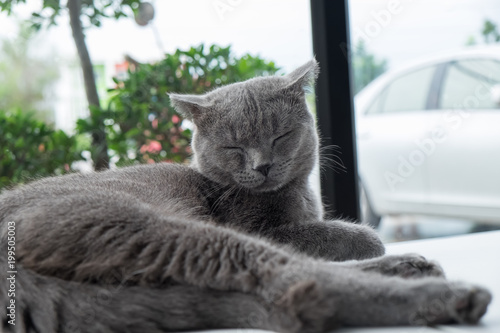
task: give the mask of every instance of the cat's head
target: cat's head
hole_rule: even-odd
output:
[[[318,72],[318,65],[314,59],[285,76],[260,77],[222,87],[203,95],[170,95],[171,100],[176,109],[195,124],[192,145],[194,154],[193,165],[206,177],[223,185],[234,185],[261,192],[276,190],[297,178],[305,179],[311,171],[317,159],[318,153],[318,141],[314,119],[306,106],[305,91],[310,88]]]

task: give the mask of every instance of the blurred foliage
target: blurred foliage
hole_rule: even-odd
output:
[[[500,32],[497,24],[487,19],[483,22],[480,32],[483,37],[485,43],[488,44],[495,43],[499,43],[500,41]],[[475,37],[473,36],[469,36],[465,44],[467,46],[473,46],[478,44]]]
[[[19,29],[19,33],[15,38],[3,40],[0,49],[0,110],[37,110],[35,117],[50,123],[54,121],[54,116],[50,111],[50,105],[47,105],[47,95],[55,83],[59,76],[57,67],[55,62],[35,54],[37,46],[34,40],[34,31],[25,23],[21,23]]]
[[[93,26],[100,27],[104,18],[113,18],[117,19],[124,17],[132,16],[139,6],[141,0],[101,0],[97,1],[91,0],[80,0],[81,4],[81,17],[84,27],[88,27]],[[56,25],[56,19],[61,13],[67,9],[66,4],[67,1],[55,0],[42,0],[42,7],[40,11],[32,13],[31,21],[33,28],[38,29],[45,25],[48,26]],[[22,3],[26,3],[26,0],[2,0],[0,3],[0,11],[5,11],[10,15],[14,6]]]
[[[13,111],[0,111],[0,190],[6,186],[24,182],[32,178],[66,173],[72,171],[71,166],[74,161],[83,160],[76,137],[68,135],[61,130],[54,130],[51,126],[33,118],[33,114],[19,110]]]
[[[355,94],[362,90],[367,85],[376,78],[387,70],[387,61],[377,59],[372,53],[371,55],[368,51],[365,43],[361,38],[354,47],[351,53],[351,62],[354,75],[354,92]]]
[[[71,0],[67,1],[55,0],[41,0],[41,8],[31,13],[31,27],[36,30],[40,29],[44,26],[49,27],[57,24],[57,19],[61,14],[65,12],[69,13],[70,21],[70,25],[82,68],[88,104],[96,108],[90,108],[91,113],[95,110],[100,108],[96,85],[92,71],[92,62],[89,56],[83,31],[86,28],[94,26],[97,27],[101,26],[103,18],[113,18],[117,19],[134,15],[140,14],[141,6],[141,0]],[[96,127],[96,131],[92,141],[93,149],[94,166],[98,171],[109,167],[109,158],[107,152],[107,146],[103,129],[104,125],[102,123],[100,127]],[[27,0],[4,0],[0,2],[0,12],[3,11],[10,15],[12,14],[13,7],[20,4],[25,4]],[[97,114],[92,116],[97,119],[101,116]]]
[[[489,20],[485,20],[483,27],[481,32],[484,38],[486,43],[493,43],[500,42],[500,33],[496,24]]]
[[[91,117],[79,120],[77,124],[78,133],[93,134],[101,123],[105,124],[108,147],[111,158],[118,166],[139,163],[152,163],[160,161],[184,162],[190,154],[190,145],[191,131],[182,118],[171,106],[167,92],[201,94],[222,85],[249,79],[255,76],[270,75],[276,73],[279,68],[273,63],[248,54],[238,57],[231,53],[230,47],[221,47],[214,45],[207,48],[203,45],[184,50],[178,50],[171,54],[167,54],[163,60],[153,64],[131,64],[128,73],[128,78],[121,80],[115,79],[116,87],[110,90],[111,98],[107,110],[93,110]]]

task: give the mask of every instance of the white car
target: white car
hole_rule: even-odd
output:
[[[405,67],[385,73],[361,91],[355,98],[359,172],[364,215],[374,225],[378,225],[381,216],[395,214],[414,214],[435,215],[470,219],[475,221],[500,224],[500,46],[471,48],[422,60]]]

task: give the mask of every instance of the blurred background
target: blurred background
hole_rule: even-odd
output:
[[[175,162],[189,163],[191,125],[170,107],[167,92],[202,93],[218,86],[247,79],[257,75],[284,74],[313,57],[309,0],[150,0],[104,0],[96,1],[2,0],[0,16],[0,190],[42,176],[104,169],[139,163]],[[343,51],[351,64],[357,128],[361,202],[365,219],[377,227],[386,242],[452,235],[500,228],[500,3],[496,0],[349,0],[351,47]],[[309,97],[310,106],[314,113],[314,96]]]

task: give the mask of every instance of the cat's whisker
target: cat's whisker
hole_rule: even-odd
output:
[[[208,192],[207,195],[209,197],[221,190],[223,187],[224,189],[224,185],[219,185],[218,183],[218,185],[212,188],[211,191]]]
[[[233,209],[236,205],[236,200],[242,189],[245,189],[241,186],[240,186],[237,193],[234,195],[231,207],[230,208],[232,211]]]
[[[232,186],[227,190],[216,200],[212,206],[211,210],[211,214],[216,211],[222,202],[226,201],[226,200],[236,189],[236,187]]]
[[[332,155],[334,156],[330,157],[331,156],[322,156],[320,157],[320,161],[328,162],[340,168],[344,169],[346,168],[342,160],[337,156]]]
[[[319,151],[322,152],[328,150],[333,150],[340,153],[341,155],[341,150],[340,146],[336,145],[328,145],[324,146],[320,146],[319,148]]]
[[[323,172],[327,169],[330,169],[336,172],[346,172],[347,170],[340,156],[339,157],[340,151],[337,152],[338,154],[331,153],[323,153],[322,150],[337,150],[339,146],[331,145],[320,148],[320,167]]]
[[[332,170],[338,173],[346,173],[347,171],[346,169],[337,167],[337,166],[327,163],[320,165],[320,168],[323,173],[324,172],[328,170]]]
[[[222,184],[216,183],[211,183],[211,182],[207,184],[207,181],[206,184],[208,186],[210,186],[210,189],[206,194],[207,197],[210,197],[218,192],[225,187],[227,186]]]

